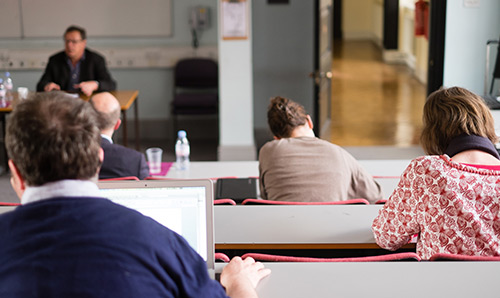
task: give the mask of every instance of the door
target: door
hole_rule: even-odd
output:
[[[446,25],[446,9],[447,1],[432,1],[430,7],[430,26],[428,66],[428,70],[427,95],[439,89],[443,85],[444,65],[444,48]]]
[[[332,51],[332,13],[333,5],[332,0],[315,0],[315,35],[314,60],[315,70],[310,74],[314,81],[314,130],[317,136],[323,139],[330,139],[331,105]]]

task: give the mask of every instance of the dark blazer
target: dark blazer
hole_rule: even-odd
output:
[[[113,144],[108,140],[102,137],[101,142],[101,146],[104,152],[104,160],[99,173],[99,179],[115,178],[122,177],[135,176],[142,180],[149,176],[149,169],[145,159],[144,154],[129,148],[117,144]]]
[[[82,61],[80,71],[80,81],[88,81],[92,80],[100,82],[97,92],[116,90],[116,83],[112,78],[106,66],[105,59],[100,55],[85,48],[85,60]],[[70,69],[67,63],[67,57],[64,51],[62,51],[50,57],[44,73],[37,85],[37,91],[44,91],[45,85],[51,82],[58,84],[61,88],[61,90],[66,90],[69,82]]]

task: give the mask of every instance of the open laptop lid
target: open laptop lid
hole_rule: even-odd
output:
[[[213,182],[207,178],[202,180],[155,180],[133,181],[101,181],[97,183],[103,196],[114,202],[136,210],[164,225],[184,237],[194,250],[198,252],[206,262],[210,274],[213,275],[215,263],[214,258],[213,197]]]

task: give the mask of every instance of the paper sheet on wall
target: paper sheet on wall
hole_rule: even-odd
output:
[[[227,2],[223,1],[222,4],[222,33],[223,39],[246,39],[248,30],[247,13],[247,1],[239,2]]]

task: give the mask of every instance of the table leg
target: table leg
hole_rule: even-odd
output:
[[[139,129],[138,110],[138,96],[134,102],[134,115],[135,133],[135,146],[137,151],[141,150],[140,149],[140,144],[139,140],[140,140],[139,133]]]

